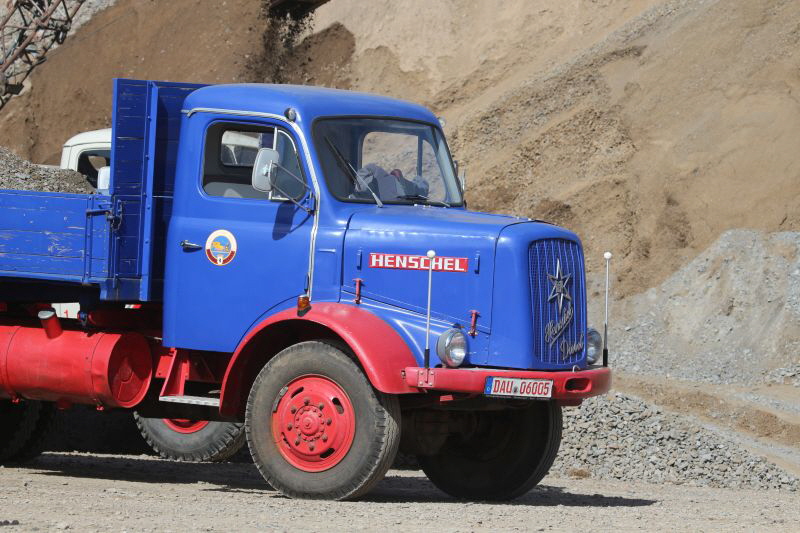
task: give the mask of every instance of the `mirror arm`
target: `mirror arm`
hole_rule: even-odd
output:
[[[300,203],[300,202],[289,195],[275,184],[273,182],[272,187],[276,190],[282,195],[290,201],[305,211],[309,215],[313,214],[314,210]],[[313,197],[313,193],[311,196]]]

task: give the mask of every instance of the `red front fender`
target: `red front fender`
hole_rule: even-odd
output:
[[[388,323],[371,312],[353,305],[329,302],[313,303],[310,310],[301,316],[294,308],[274,314],[252,329],[239,344],[228,365],[222,385],[219,411],[224,415],[234,415],[240,411],[241,402],[248,392],[242,388],[248,385],[245,373],[247,354],[246,349],[252,339],[268,327],[291,321],[307,321],[326,327],[338,335],[347,344],[357,357],[368,379],[377,390],[390,394],[411,393],[419,390],[407,384],[402,374],[404,369],[418,364],[404,340]]]

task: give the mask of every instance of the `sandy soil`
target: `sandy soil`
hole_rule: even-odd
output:
[[[367,500],[358,502],[321,502],[288,500],[266,487],[253,466],[241,464],[199,465],[167,462],[139,456],[107,456],[47,454],[26,468],[0,468],[0,521],[18,521],[19,525],[3,528],[12,531],[74,530],[79,531],[230,531],[233,523],[237,531],[335,531],[374,530],[454,531],[639,530],[734,531],[769,530],[784,531],[800,520],[795,494],[767,491],[728,490],[570,479],[546,478],[538,488],[511,504],[462,503],[444,496],[417,471],[392,471]]]

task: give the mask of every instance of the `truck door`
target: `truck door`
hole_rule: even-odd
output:
[[[306,289],[310,238],[314,217],[275,191],[269,195],[251,188],[251,174],[255,155],[260,147],[273,147],[282,154],[276,181],[278,189],[300,200],[307,190],[298,179],[307,182],[308,170],[298,153],[299,141],[291,131],[276,122],[236,120],[200,113],[183,121],[187,126],[182,143],[202,138],[202,148],[182,144],[176,177],[174,204],[167,237],[164,300],[164,345],[227,352],[233,351],[247,330],[264,315],[294,302]]]

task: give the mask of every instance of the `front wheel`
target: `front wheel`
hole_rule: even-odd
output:
[[[260,371],[249,394],[245,422],[249,446],[255,463],[265,479],[271,486],[290,497],[314,499],[354,499],[367,493],[385,474],[395,457],[399,443],[399,403],[397,398],[375,391],[357,364],[340,349],[324,342],[310,341],[291,346],[278,354]]]
[[[450,435],[443,445],[435,454],[418,456],[421,467],[432,483],[445,492],[457,498],[476,500],[509,500],[523,495],[536,485],[548,472],[555,458],[560,444],[562,428],[562,408],[553,402],[537,402],[521,409],[509,409],[498,412],[476,412],[469,431]]]

